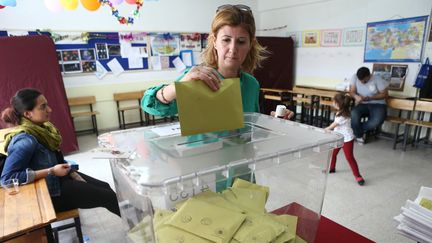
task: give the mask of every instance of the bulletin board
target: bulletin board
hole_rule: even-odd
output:
[[[108,64],[115,58],[125,71],[136,70],[147,70],[151,68],[155,71],[165,69],[174,68],[173,60],[178,57],[182,58],[192,56],[190,55],[182,55],[186,50],[201,52],[203,46],[205,46],[206,34],[196,33],[149,33],[139,32],[135,33],[103,32],[89,32],[57,33],[42,31],[29,31],[28,35],[45,35],[49,36],[54,40],[57,53],[57,58],[62,74],[92,74],[97,72],[97,61],[108,71],[112,71]],[[134,58],[135,65],[131,65],[131,58],[124,57],[124,49],[121,41],[125,42],[129,41],[131,49],[134,49],[134,53],[137,53]],[[155,56],[160,58],[158,65],[152,65],[151,61]],[[0,31],[0,36],[8,36],[8,31]],[[182,60],[187,63],[193,63],[193,60]]]

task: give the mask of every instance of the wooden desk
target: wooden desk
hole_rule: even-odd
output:
[[[263,94],[264,95],[264,99],[271,100],[281,101],[281,102],[285,101],[284,97],[288,94],[291,94],[292,92],[291,90],[285,89],[280,89],[264,88],[260,88],[260,90]]]
[[[5,241],[14,238],[31,231],[48,226],[51,230],[50,223],[56,220],[56,216],[46,183],[45,179],[41,179],[29,184],[20,186],[20,190],[18,194],[12,195],[7,194],[4,189],[0,189],[0,241]]]

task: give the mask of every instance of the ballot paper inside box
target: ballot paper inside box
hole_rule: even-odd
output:
[[[255,211],[262,209],[258,214],[270,218],[274,217],[270,212],[287,215],[296,223],[290,226],[296,236],[308,242],[314,241],[323,202],[330,154],[333,149],[343,144],[343,139],[340,135],[310,126],[255,113],[244,113],[244,128],[235,130],[186,136],[182,136],[177,132],[164,132],[173,130],[179,123],[174,123],[113,132],[100,135],[98,139],[105,142],[99,144],[109,147],[114,147],[122,151],[134,151],[134,156],[127,158],[112,158],[110,161],[121,209],[122,218],[127,226],[128,239],[133,242],[138,239],[145,239],[149,242],[155,241],[158,236],[160,242],[168,242],[178,238],[200,237],[201,242],[224,242],[228,240],[243,240],[251,234],[242,227],[259,222],[273,222],[268,224],[277,235],[263,233],[252,237],[263,237],[273,239],[284,234],[272,220],[261,220],[256,217]],[[182,229],[177,224],[185,221],[193,223],[198,218],[197,226],[220,224],[212,215],[204,215],[214,210],[203,210],[203,215],[177,215],[188,211],[188,204],[204,205],[211,204],[210,208],[221,208],[218,204],[227,200],[230,202],[229,210],[239,207],[247,212],[248,218],[237,217],[235,223],[226,224],[214,231],[199,227],[186,227]],[[261,192],[254,192],[250,199],[243,199],[236,204],[233,200],[242,195],[249,195],[251,188],[233,188],[237,182],[236,178],[240,178],[244,181],[259,188],[268,188],[264,200]],[[211,192],[216,201],[195,202]],[[157,219],[159,214],[168,216]],[[213,233],[219,236],[212,239]]]

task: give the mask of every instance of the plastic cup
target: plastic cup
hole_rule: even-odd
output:
[[[18,179],[14,178],[15,179],[10,179],[3,182],[2,181],[2,186],[6,191],[9,195],[13,195],[18,193],[19,191],[19,183]]]
[[[283,118],[286,112],[286,106],[282,105],[277,105],[276,109],[275,116],[279,118]]]

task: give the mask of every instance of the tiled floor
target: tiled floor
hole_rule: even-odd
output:
[[[399,149],[393,151],[391,142],[382,138],[362,146],[355,144],[355,154],[361,172],[367,183],[362,187],[356,183],[342,152],[338,156],[337,173],[328,175],[327,187],[322,214],[338,223],[375,241],[396,243],[401,242],[413,242],[396,233],[393,217],[400,213],[400,208],[407,199],[415,199],[421,185],[432,186],[432,148],[409,148],[405,153]],[[80,211],[83,233],[89,237],[91,242],[125,242],[121,219],[101,208]],[[77,153],[69,155],[65,158],[79,162],[81,171],[94,177],[107,181],[114,188],[110,167],[107,160],[92,160],[90,150],[97,147],[96,135],[87,135],[78,137],[81,150]],[[61,242],[78,242],[75,235],[75,231],[71,229],[60,232]]]

